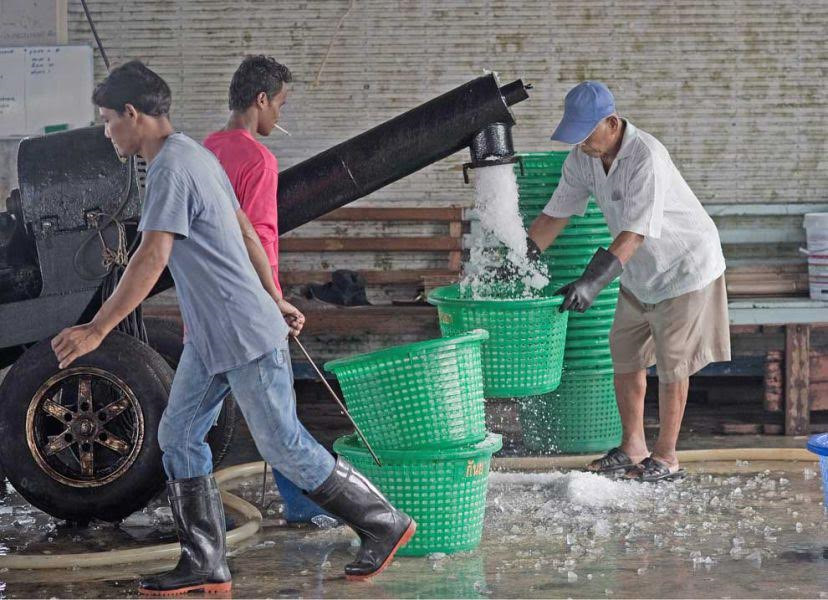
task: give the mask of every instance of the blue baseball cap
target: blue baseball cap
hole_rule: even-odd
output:
[[[594,81],[584,81],[570,90],[566,96],[564,115],[556,129],[551,137],[552,140],[574,145],[583,142],[592,132],[601,120],[614,113],[616,109],[613,95],[607,87],[602,83]]]

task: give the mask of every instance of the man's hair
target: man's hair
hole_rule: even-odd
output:
[[[260,93],[264,91],[269,101],[281,91],[284,83],[292,82],[292,74],[288,68],[270,57],[262,55],[247,55],[233,75],[229,91],[229,110],[244,111],[253,104]]]
[[[93,103],[97,106],[114,110],[121,114],[125,111],[125,104],[130,104],[144,114],[155,117],[168,115],[171,103],[171,94],[169,86],[161,77],[138,60],[132,60],[112,70],[106,78],[96,86],[92,96]]]

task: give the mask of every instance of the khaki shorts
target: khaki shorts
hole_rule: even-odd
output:
[[[641,303],[631,292],[621,288],[614,320],[610,335],[610,345],[615,374],[630,373],[656,365],[660,383],[672,383],[690,376],[710,363],[730,360],[729,321],[725,280],[723,275],[705,288],[654,304]]]

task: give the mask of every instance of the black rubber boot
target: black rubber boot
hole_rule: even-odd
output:
[[[174,518],[181,547],[181,553],[177,566],[170,571],[141,578],[139,582],[139,593],[156,596],[170,596],[196,591],[208,594],[229,592],[231,588],[231,576],[226,560],[225,519],[219,489],[213,477],[209,476],[167,481],[168,496]]]
[[[356,531],[362,543],[356,561],[345,565],[345,571],[347,580],[365,580],[378,574],[390,564],[395,553],[410,540],[416,529],[416,522],[407,515],[393,507],[368,479],[340,457],[331,475],[321,486],[307,495],[318,505],[338,517]]]

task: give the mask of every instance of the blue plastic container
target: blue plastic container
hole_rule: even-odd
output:
[[[807,449],[811,452],[819,456],[824,496],[824,504],[828,508],[828,432],[811,436],[807,444]]]

